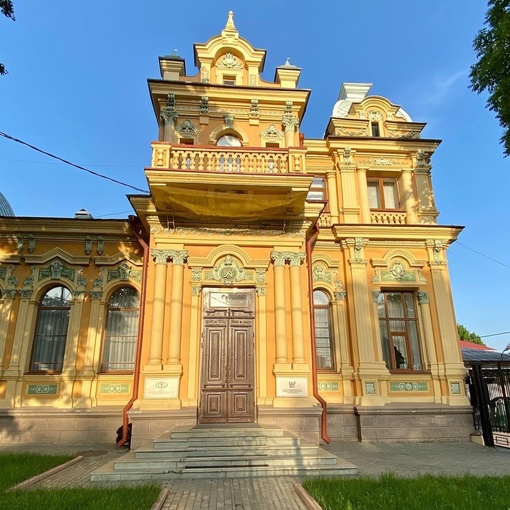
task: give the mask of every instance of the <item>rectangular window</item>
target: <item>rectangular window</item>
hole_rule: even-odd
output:
[[[419,371],[423,370],[418,333],[418,328],[413,292],[381,292],[378,297],[378,311],[383,357],[388,369],[397,371],[404,370],[412,370]]]
[[[400,206],[398,196],[397,180],[393,178],[372,178],[367,179],[368,199],[370,209],[399,209]]]
[[[236,77],[234,76],[223,76],[223,84],[233,86],[231,85],[236,85]]]
[[[333,347],[331,320],[331,303],[326,293],[320,290],[313,291],[314,312],[315,334],[316,358],[317,369],[322,370],[334,370]]]
[[[378,137],[380,136],[380,132],[379,123],[377,122],[371,122],[371,133],[373,137]]]

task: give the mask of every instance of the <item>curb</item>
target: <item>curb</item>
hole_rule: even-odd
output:
[[[167,488],[163,488],[160,493],[158,497],[158,498],[153,505],[152,505],[150,510],[161,510],[161,509],[167,498],[169,493],[169,489]]]
[[[34,476],[15,485],[6,490],[8,492],[20,489],[29,486],[38,482],[75,464],[83,460],[84,458],[83,456],[79,456],[63,464],[57,466],[49,470]]]
[[[294,483],[294,489],[297,494],[308,510],[322,510],[322,508],[315,500],[303,487],[300,483]]]

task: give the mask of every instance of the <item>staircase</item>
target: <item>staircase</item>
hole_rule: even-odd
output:
[[[339,476],[356,475],[358,471],[356,466],[316,446],[302,444],[300,439],[278,427],[242,426],[223,426],[212,426],[179,427],[148,444],[127,453],[118,459],[102,466],[91,474],[91,481],[137,481],[206,478],[227,478],[285,476]]]

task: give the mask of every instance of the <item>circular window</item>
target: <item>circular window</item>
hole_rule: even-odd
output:
[[[234,136],[230,135],[224,135],[217,140],[216,145],[218,146],[222,146],[241,147],[242,145],[241,140]]]

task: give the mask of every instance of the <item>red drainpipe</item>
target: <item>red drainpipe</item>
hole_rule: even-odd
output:
[[[149,257],[149,247],[139,231],[140,224],[136,224],[136,217],[130,215],[129,221],[136,236],[138,241],[143,249],[143,258],[142,281],[139,314],[139,321],[135,359],[133,387],[133,393],[131,398],[124,408],[123,413],[122,435],[120,440],[116,444],[117,448],[122,446],[129,440],[129,420],[128,411],[132,408],[133,404],[138,397],[138,391],[140,376],[140,367],[142,348],[142,342],[145,313],[146,291],[146,285]]]
[[[312,373],[313,395],[320,403],[322,407],[321,422],[321,438],[325,443],[329,444],[331,441],[327,434],[327,402],[319,395],[318,388],[316,353],[315,322],[314,317],[313,294],[312,260],[312,248],[319,234],[319,229],[316,223],[313,228],[315,231],[307,242],[306,247],[308,285],[309,289],[308,295],[309,299],[310,321],[310,332],[312,352]]]

